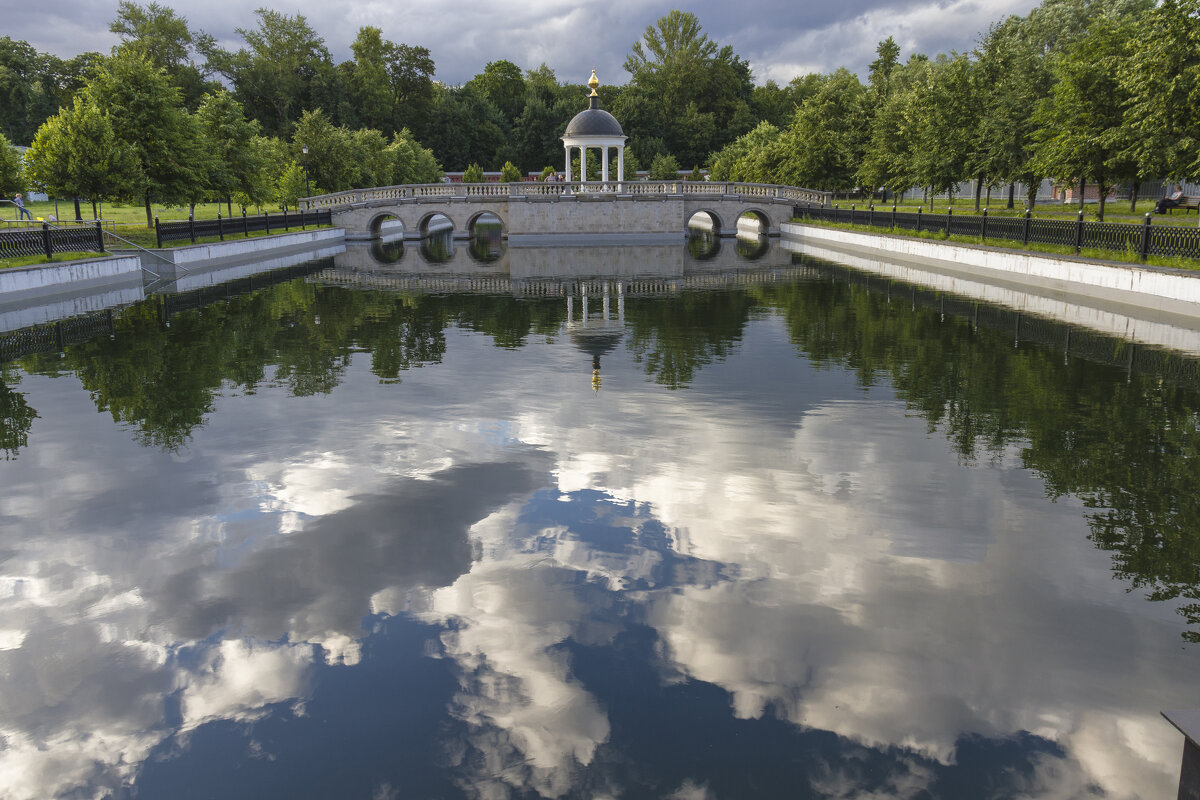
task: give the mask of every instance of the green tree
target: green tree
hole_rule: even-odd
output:
[[[1129,99],[1125,121],[1127,146],[1143,174],[1163,174],[1178,178],[1200,175],[1200,0],[1166,0],[1141,17],[1127,56],[1117,69],[1122,94]]]
[[[287,136],[303,111],[319,107],[323,99],[336,108],[340,94],[337,73],[323,40],[311,27],[303,15],[291,16],[263,8],[256,10],[257,28],[236,28],[247,46],[235,52],[223,50],[211,42],[202,43],[201,47],[211,67],[229,81],[237,98],[244,106],[250,117],[258,120],[267,134]]]
[[[15,193],[25,191],[26,187],[23,160],[20,153],[11,144],[4,134],[0,132],[0,196],[9,197]]]
[[[748,63],[738,57],[729,46],[720,47],[703,33],[697,17],[689,12],[673,10],[646,29],[641,40],[635,42],[624,64],[632,79],[612,105],[636,148],[645,157],[667,151],[689,163],[700,163],[712,152],[753,127],[756,121],[750,108],[753,86]]]
[[[844,69],[840,69],[825,79],[815,93],[806,99],[796,112],[791,124],[776,141],[775,146],[781,149],[779,180],[785,183],[829,190],[853,187],[857,182],[857,171],[865,150],[867,129],[866,91],[855,75]]]
[[[298,209],[298,201],[300,197],[306,196],[306,183],[314,195],[321,193],[320,189],[312,185],[311,181],[307,181],[303,167],[294,160],[289,162],[277,180],[275,194],[275,200],[281,210]]]
[[[196,119],[208,153],[205,162],[208,166],[207,185],[214,198],[230,201],[235,192],[247,198],[256,194],[255,186],[260,168],[252,142],[259,134],[258,122],[246,120],[242,107],[228,91],[222,91],[204,96],[196,113]]]
[[[118,138],[134,151],[143,183],[142,189],[148,228],[153,226],[152,201],[167,203],[193,202],[202,197],[208,165],[199,130],[194,117],[182,106],[179,90],[170,84],[164,70],[157,68],[137,50],[121,49],[98,70],[87,88],[88,97],[111,122]]]
[[[464,172],[463,179],[463,183],[480,183],[484,182],[484,176],[482,168],[478,163],[471,163]]]
[[[923,74],[912,84],[913,95],[907,122],[913,129],[912,171],[919,184],[929,186],[935,193],[944,191],[952,196],[958,182],[970,175],[976,144],[975,133],[977,122],[973,114],[976,104],[975,84],[972,63],[965,55],[951,54],[950,56],[940,55],[935,60],[923,62]]]
[[[27,144],[31,142],[39,126],[62,107],[70,104],[74,95],[84,84],[93,67],[102,57],[97,53],[85,53],[67,60],[39,52],[26,42],[5,36],[0,38],[0,130],[13,144]]]
[[[154,65],[165,70],[172,82],[180,91],[185,107],[196,109],[205,94],[219,89],[219,85],[207,80],[203,72],[192,59],[196,36],[189,27],[187,20],[170,8],[151,2],[144,7],[128,0],[122,0],[118,5],[117,16],[109,26],[110,31],[119,35],[123,42],[136,45]]]
[[[500,110],[469,85],[455,89],[441,88],[431,110],[422,141],[430,142],[438,160],[451,170],[465,169],[468,164],[475,162],[497,166],[512,158],[511,132],[506,119]]]
[[[651,164],[649,171],[649,178],[652,180],[677,180],[679,177],[679,163],[674,156],[665,154],[659,154],[654,159]]]
[[[360,28],[355,41],[350,45],[355,59],[347,65],[348,75],[346,82],[352,105],[356,114],[358,125],[376,128],[389,134],[395,130],[395,112],[392,89],[387,72],[387,45],[379,28],[368,26]]]
[[[444,174],[431,149],[421,147],[406,128],[395,135],[388,148],[391,153],[393,166],[392,184],[425,184],[437,182]]]
[[[483,72],[474,76],[468,83],[475,90],[500,110],[510,124],[516,121],[523,111],[526,100],[526,87],[520,68],[511,62],[504,60],[488,62]]]
[[[1036,134],[1036,160],[1044,172],[1061,181],[1090,180],[1099,185],[1099,217],[1103,219],[1106,195],[1116,180],[1127,179],[1136,174],[1136,161],[1130,157],[1130,143],[1125,140],[1124,114],[1130,98],[1119,78],[1120,67],[1130,57],[1137,17],[1106,14],[1094,20],[1086,33],[1051,59],[1051,67],[1054,83],[1049,97],[1039,104],[1034,118],[1040,127]]]
[[[524,179],[521,172],[511,161],[506,161],[503,166],[501,172],[500,181],[507,183],[520,182]]]
[[[359,178],[361,165],[356,162],[352,134],[344,127],[337,126],[319,109],[304,111],[296,125],[292,143],[291,158],[306,164],[312,181],[319,184],[327,191],[334,192],[354,188]],[[309,148],[306,158],[302,152],[303,146]]]
[[[110,119],[91,99],[87,93],[80,93],[70,108],[63,108],[40,128],[27,155],[29,178],[53,195],[78,198],[85,197],[92,201],[94,219],[97,201],[126,199],[138,196],[146,182],[134,148],[118,136]]]

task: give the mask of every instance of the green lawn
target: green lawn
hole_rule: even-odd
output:
[[[119,225],[139,225],[145,230],[145,208],[141,205],[104,204],[96,207],[101,220]],[[74,221],[74,206],[72,201],[61,201],[57,203],[50,201],[26,203],[26,206],[34,217],[49,220],[54,217],[62,221]],[[186,220],[189,215],[189,206],[152,206],[152,212],[162,221]],[[195,219],[216,219],[218,212],[228,219],[227,206],[222,203],[207,203],[195,205]],[[17,210],[10,202],[0,203],[0,230],[19,223]],[[80,210],[86,222],[93,222],[91,203],[80,203]],[[235,204],[233,208],[233,216],[240,219],[241,209]],[[261,213],[257,208],[246,209],[249,216]],[[277,213],[277,209],[270,208],[271,214]]]

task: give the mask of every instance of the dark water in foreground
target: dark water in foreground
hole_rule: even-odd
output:
[[[476,263],[455,274],[410,250],[351,264],[331,260],[252,290],[156,298],[113,314],[110,328],[86,341],[3,364],[0,390],[0,796],[8,798],[976,798],[1173,797],[1182,743],[1158,711],[1200,705],[1200,632],[1199,385],[1195,363],[1175,356],[1124,365],[1128,344],[1078,332],[1070,352],[1055,344],[1062,329],[1034,319],[1016,340],[1007,312],[987,307],[957,315],[918,293],[881,290],[838,268],[774,250],[746,252],[722,266],[671,250],[679,269],[612,255],[616,275],[591,275],[549,250],[514,283],[511,263]]]

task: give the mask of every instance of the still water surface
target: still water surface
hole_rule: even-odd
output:
[[[871,285],[843,269],[771,248],[725,244],[722,255],[694,245],[584,253],[566,248],[489,260],[396,246],[357,251],[239,289],[156,298],[114,313],[110,333],[3,364],[0,377],[0,795],[9,798],[984,798],[1173,797],[1182,742],[1158,711],[1200,705],[1198,478],[1196,363],[1163,355],[1167,370],[1134,369],[1121,342],[1075,332],[1092,356],[1054,344],[1065,329],[1034,319],[1016,340],[1006,311],[985,307],[959,316],[899,285]]]

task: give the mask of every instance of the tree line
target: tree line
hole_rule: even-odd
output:
[[[1032,196],[1042,178],[1099,184],[1102,203],[1109,187],[1153,177],[1197,175],[1200,145],[1200,0],[1046,0],[1032,12],[993,23],[970,53],[902,55],[893,37],[880,42],[865,82],[846,69],[755,86],[748,62],[704,33],[695,14],[673,10],[646,28],[626,59],[627,83],[602,87],[602,98],[628,134],[627,172],[645,163],[657,175],[704,164],[714,179],[782,183],[832,190],[927,187],[932,193],[952,192],[963,179],[994,188],[1025,184]],[[110,28],[122,41],[109,56],[89,52],[64,62],[7,37],[0,38],[0,97],[12,111],[0,119],[0,136],[32,144],[26,176],[7,147],[0,147],[0,192],[29,181],[62,196],[145,201],[178,204],[213,198],[253,206],[292,204],[303,192],[435,180],[443,170],[502,169],[510,177],[561,163],[563,128],[584,105],[585,85],[560,81],[546,65],[524,71],[511,61],[495,61],[458,87],[436,81],[434,59],[425,47],[388,41],[377,27],[362,27],[351,46],[352,58],[338,64],[304,17],[259,8],[254,27],[237,29],[243,46],[226,50],[167,7],[122,0]]]
[[[1118,184],[1131,184],[1135,200],[1138,184],[1148,178],[1197,176],[1200,166],[1200,2],[1190,0],[1046,0],[1026,16],[1012,16],[991,26],[971,53],[914,54],[901,63],[899,48],[891,37],[880,43],[865,84],[845,70],[793,80],[795,108],[784,125],[766,120],[713,155],[710,164],[713,178],[784,183],[833,190],[882,187],[898,193],[915,186],[952,195],[961,181],[973,180],[977,207],[983,189],[1025,184],[1030,207],[1043,177],[1064,185],[1082,181],[1098,185],[1102,220],[1106,195]]]

